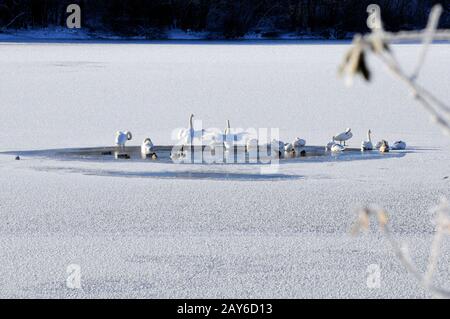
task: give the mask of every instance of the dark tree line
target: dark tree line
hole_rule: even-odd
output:
[[[315,33],[327,37],[342,38],[349,32],[367,32],[366,21],[367,17],[366,8],[372,2],[380,5],[385,26],[389,30],[424,28],[431,6],[436,3],[440,3],[445,7],[440,27],[450,27],[450,0],[433,1],[429,0],[257,0],[93,0],[0,0],[0,31],[27,28],[42,28],[56,26],[65,26],[67,16],[66,7],[72,3],[80,4],[82,12],[82,27],[91,33],[105,32],[125,36],[145,36],[149,38],[163,38],[166,31],[175,28],[196,31],[206,31],[214,38],[238,38],[249,32],[259,33],[267,37],[276,37],[279,33],[292,32],[300,34]]]

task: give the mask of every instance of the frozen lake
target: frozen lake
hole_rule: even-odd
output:
[[[400,264],[381,235],[375,231],[357,238],[348,235],[358,206],[375,203],[388,209],[392,228],[399,240],[409,245],[412,258],[425,269],[433,228],[430,210],[444,195],[450,198],[450,139],[441,133],[401,84],[392,79],[375,61],[369,60],[374,70],[374,81],[369,85],[358,81],[350,89],[335,75],[348,44],[128,44],[0,43],[0,113],[2,137],[0,141],[0,264],[0,297],[186,297],[274,298],[283,297],[422,297],[428,295]],[[224,128],[226,119],[239,128],[279,128],[281,140],[290,141],[300,135],[310,145],[325,145],[333,135],[351,126],[354,136],[349,145],[358,148],[370,127],[375,140],[406,140],[409,150],[404,156],[377,156],[368,160],[294,161],[280,165],[278,174],[297,178],[250,178],[261,172],[260,165],[184,165],[139,161],[90,161],[30,156],[22,151],[108,146],[113,144],[115,131],[128,129],[134,133],[130,145],[139,145],[145,137],[151,137],[155,145],[173,144],[171,136],[175,128],[186,127],[190,112],[207,127]],[[450,66],[448,62],[450,45],[436,44],[431,51],[419,81],[444,100],[449,101]],[[446,239],[435,282],[450,289],[449,258],[450,242]],[[66,288],[66,269],[69,264],[81,265],[82,291]],[[417,45],[401,45],[394,48],[407,67],[413,67],[419,52]],[[381,270],[381,288],[367,288],[367,266],[377,263]],[[20,161],[13,160],[17,152],[23,157]]]

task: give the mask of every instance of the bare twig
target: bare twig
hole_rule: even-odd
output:
[[[5,29],[7,28],[14,23],[17,19],[25,14],[25,12],[21,12],[21,13],[14,17],[8,24],[3,27]]]
[[[384,31],[383,33],[383,37],[387,42],[392,43],[414,42],[423,41],[423,35],[424,37],[423,31],[402,31],[393,33]],[[433,40],[442,41],[446,41],[450,40],[450,30],[441,30],[437,29],[433,34]],[[372,32],[365,37],[370,40],[373,36]]]
[[[383,30],[379,11],[374,16],[374,26],[371,33],[364,36],[358,35],[354,37],[353,44],[340,68],[340,73],[346,75],[350,80],[357,74],[362,74],[366,80],[370,80],[370,71],[365,63],[365,53],[371,53],[378,57],[393,75],[405,83],[416,99],[429,113],[434,121],[442,128],[444,132],[450,135],[450,107],[440,100],[434,95],[416,82],[431,43],[435,40],[450,40],[450,30],[437,30],[438,21],[442,10],[441,5],[435,5],[431,11],[426,29],[421,31],[406,31],[395,33],[390,33]],[[369,229],[369,216],[376,216],[381,230],[391,245],[396,256],[408,271],[427,289],[434,295],[440,297],[450,298],[450,290],[443,289],[433,285],[433,276],[439,260],[442,239],[445,234],[450,234],[450,210],[448,202],[444,199],[436,209],[436,230],[434,235],[427,267],[424,275],[419,271],[407,252],[395,239],[387,223],[387,213],[381,209],[364,208],[359,213],[357,222],[354,227],[353,232],[363,229]],[[393,43],[400,43],[408,41],[421,41],[423,45],[415,69],[410,77],[403,71],[399,62],[395,57],[389,45]]]
[[[436,222],[436,230],[431,248],[431,251],[426,272],[423,274],[419,271],[407,252],[402,246],[394,237],[387,222],[387,213],[382,209],[364,208],[359,211],[358,217],[353,229],[354,234],[362,230],[367,230],[369,227],[369,220],[371,216],[375,216],[380,229],[390,244],[394,253],[403,265],[419,282],[422,286],[430,291],[435,296],[443,298],[450,298],[450,291],[433,285],[432,279],[436,268],[440,253],[440,245],[444,234],[450,234],[450,215],[448,203],[444,198],[441,203],[435,210],[437,215]]]
[[[416,67],[411,77],[413,80],[417,78],[421,68],[423,66],[428,49],[430,44],[433,40],[433,37],[438,25],[439,19],[442,12],[442,6],[434,6],[431,11],[426,29],[424,31],[423,41],[423,45]]]
[[[430,44],[434,40],[450,40],[450,30],[436,30],[442,9],[441,5],[436,5],[432,8],[426,29],[421,31],[413,31],[394,33],[390,33],[383,30],[382,27],[374,28],[370,34],[364,36],[356,35],[351,48],[340,68],[340,73],[347,76],[347,80],[351,80],[356,74],[361,73],[366,80],[370,80],[370,72],[365,62],[365,55],[370,52],[380,59],[383,64],[385,64],[390,72],[407,85],[413,95],[417,100],[431,116],[434,122],[438,124],[446,134],[450,135],[450,107],[416,82],[418,76],[425,59]],[[408,76],[402,69],[400,64],[389,46],[390,44],[406,41],[421,41],[423,45],[417,64],[412,76]],[[381,20],[376,25],[382,26]],[[381,19],[378,13],[375,18]]]

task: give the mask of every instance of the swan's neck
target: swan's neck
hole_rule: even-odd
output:
[[[229,134],[230,128],[230,122],[231,121],[227,120],[227,125],[225,129],[225,135]]]
[[[193,114],[191,114],[189,121],[189,129],[192,129],[193,127]]]

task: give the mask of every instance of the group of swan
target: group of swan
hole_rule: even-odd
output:
[[[236,142],[244,142],[245,150],[248,152],[257,152],[260,145],[258,139],[250,137],[248,133],[244,132],[238,133],[232,133],[229,119],[226,122],[226,126],[223,132],[218,133],[216,132],[208,132],[204,129],[195,131],[193,127],[193,121],[194,116],[192,113],[189,119],[189,128],[181,129],[177,135],[179,143],[181,146],[181,151],[183,151],[185,146],[191,146],[196,138],[201,139],[199,145],[203,145],[204,143],[213,149],[219,146],[223,146],[227,151],[239,144]],[[280,151],[290,152],[295,152],[295,150],[305,146],[307,141],[298,137],[291,143],[284,143],[278,140],[276,144],[272,143]]]
[[[350,140],[353,136],[353,133],[351,132],[351,128],[347,128],[344,132],[337,134],[332,137],[332,141],[327,144],[325,148],[326,151],[330,151],[334,153],[338,152],[342,152],[345,148],[346,144],[346,141]],[[340,144],[343,142],[344,145]]]
[[[332,137],[332,141],[328,143],[325,147],[326,151],[337,152],[341,152],[345,150],[346,141],[347,141],[353,137],[353,135],[350,128],[347,128],[345,131]],[[376,144],[375,149],[376,149],[383,153],[388,152],[392,149],[393,150],[402,150],[406,149],[406,143],[402,140],[394,142],[392,146],[389,146],[389,144],[386,140],[382,140]],[[362,140],[360,148],[362,152],[375,150],[371,138],[372,131],[369,129],[367,133],[367,140]],[[344,141],[344,145],[340,144]]]
[[[351,128],[347,128],[344,132],[337,134],[332,137],[332,141],[327,144],[325,148],[326,151],[330,151],[334,153],[337,152],[341,152],[345,149],[346,143],[346,141],[350,140],[353,136],[353,133],[351,132]],[[344,145],[340,144],[343,142]]]
[[[181,145],[181,152],[183,152],[185,146],[192,146],[196,138],[203,142],[205,136],[209,146],[214,149],[219,146],[223,146],[227,150],[232,149],[237,141],[245,141],[245,150],[248,152],[258,151],[259,143],[258,139],[254,138],[249,138],[247,133],[232,133],[229,120],[226,121],[226,126],[223,132],[217,133],[206,132],[204,129],[198,130],[194,130],[193,123],[194,113],[189,116],[189,123],[188,127],[180,130],[177,136]],[[287,143],[277,140],[272,140],[270,147],[276,151],[277,155],[281,155],[282,152],[293,155],[300,150],[300,155],[306,152],[300,149],[306,146],[306,140],[296,137],[293,142]],[[325,149],[334,153],[345,151],[347,141],[351,139],[353,135],[351,128],[347,128],[344,132],[334,135],[331,142],[326,145]],[[381,152],[389,152],[389,150],[402,150],[406,149],[406,143],[400,140],[395,142],[390,146],[386,140],[382,140],[376,144],[375,148]],[[155,160],[157,156],[154,150],[154,146],[150,138],[145,138],[141,145],[141,152],[144,158],[150,157]],[[119,148],[124,148],[127,141],[132,140],[132,135],[130,131],[116,131],[115,143]],[[375,150],[371,138],[372,131],[369,129],[367,133],[367,140],[361,141],[361,150],[362,152]]]
[[[152,159],[156,159],[157,157],[156,153],[154,151],[154,147],[153,143],[150,138],[145,138],[141,145],[141,153],[144,158],[151,157]],[[120,149],[124,149],[125,147],[126,142],[132,140],[132,133],[129,131],[117,131],[116,134],[115,139],[115,143]],[[120,153],[119,156],[121,155]]]

